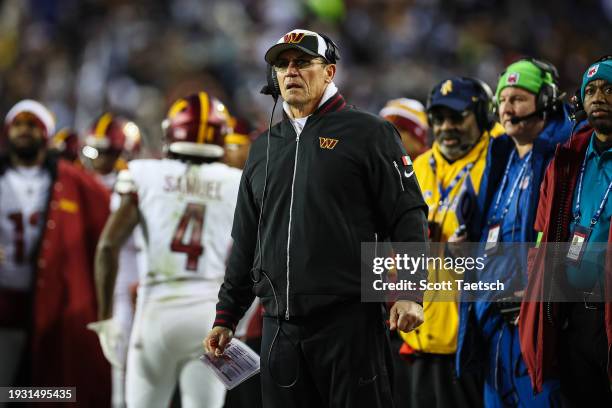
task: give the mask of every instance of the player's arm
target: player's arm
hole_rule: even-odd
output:
[[[109,319],[112,315],[112,304],[115,281],[118,273],[119,253],[122,246],[133,231],[139,221],[139,217],[137,201],[135,194],[123,194],[120,206],[109,218],[105,226],[97,246],[95,261],[95,273],[96,289],[98,304],[98,314],[99,320]]]

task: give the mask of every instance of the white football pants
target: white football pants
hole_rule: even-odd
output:
[[[137,408],[168,407],[176,384],[180,386],[181,403],[183,408],[220,408],[224,405],[225,387],[200,360],[199,356],[203,354],[202,341],[213,325],[216,301],[204,301],[192,298],[175,298],[167,300],[144,300],[144,305],[139,302],[128,354],[126,392],[127,404],[129,408]]]

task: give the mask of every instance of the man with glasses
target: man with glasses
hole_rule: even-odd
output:
[[[278,82],[274,93],[283,97],[284,119],[254,141],[243,173],[232,233],[234,244],[219,297],[215,326],[203,342],[207,350],[221,356],[233,334],[236,324],[257,294],[265,309],[261,354],[262,395],[264,407],[393,407],[388,362],[390,358],[382,303],[361,303],[361,243],[382,240],[413,242],[426,242],[426,208],[408,156],[394,127],[383,119],[348,106],[334,83],[338,53],[332,41],[312,31],[294,30],[284,36],[268,50],[264,59],[274,68],[271,73]],[[410,331],[422,323],[422,309],[419,292],[413,298],[397,301],[389,312],[390,328]]]
[[[459,236],[465,237],[466,226],[470,224],[472,211],[479,188],[492,130],[495,124],[492,118],[492,93],[486,84],[476,79],[463,77],[453,77],[444,80],[433,87],[427,102],[427,115],[434,137],[433,147],[415,160],[414,167],[418,181],[430,210],[428,216],[430,239],[434,242],[446,242]],[[415,331],[402,334],[406,344],[400,352],[411,358],[410,407],[476,407],[482,404],[482,386],[476,378],[464,376],[459,382],[454,375],[454,362],[458,324],[458,307],[451,293],[444,293],[443,299],[434,292],[426,292],[424,303],[425,323]],[[459,277],[451,270],[430,270],[430,280],[448,281]]]
[[[545,392],[535,397],[521,355],[518,333],[517,318],[521,292],[526,286],[527,257],[526,246],[501,244],[535,242],[534,220],[542,178],[557,144],[566,140],[571,130],[567,109],[559,100],[556,68],[550,64],[534,59],[522,59],[508,66],[500,76],[496,92],[496,99],[499,119],[505,130],[505,134],[491,141],[479,195],[477,212],[481,217],[471,228],[486,250],[485,267],[478,278],[489,281],[502,281],[505,290],[497,299],[508,298],[506,303],[484,301],[472,302],[462,301],[460,305],[460,321],[457,352],[457,368],[460,375],[475,367],[485,369],[484,401],[486,407],[525,406],[557,406],[559,402],[558,382],[545,383]],[[486,293],[488,301],[492,293]]]
[[[612,406],[612,394],[610,386],[612,379],[612,305],[610,298],[612,291],[612,256],[610,252],[612,204],[609,198],[612,181],[612,57],[608,56],[591,64],[584,72],[578,97],[578,109],[586,113],[588,123],[581,124],[568,142],[558,148],[545,176],[535,226],[540,233],[542,242],[569,242],[560,256],[553,260],[550,251],[538,251],[529,274],[528,300],[541,299],[537,294],[544,293],[544,300],[549,298],[550,282],[564,283],[563,292],[572,302],[527,302],[522,303],[519,325],[523,355],[535,390],[539,392],[549,378],[560,377],[562,394],[569,407],[594,406]],[[552,291],[557,301],[562,298]]]

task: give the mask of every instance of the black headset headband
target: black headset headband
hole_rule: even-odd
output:
[[[337,46],[334,41],[325,34],[321,33],[316,33],[323,38],[326,44],[325,58],[328,63],[333,64],[337,63],[338,60],[340,60],[339,50]]]

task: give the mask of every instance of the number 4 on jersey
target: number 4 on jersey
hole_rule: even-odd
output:
[[[200,204],[188,203],[186,208],[173,235],[171,243],[171,249],[173,252],[186,253],[187,255],[186,269],[192,271],[197,270],[199,258],[203,253],[204,249],[202,243],[202,237],[205,209],[205,205]],[[188,229],[190,232],[190,237],[187,243],[183,242]],[[191,225],[190,230],[188,227]]]

